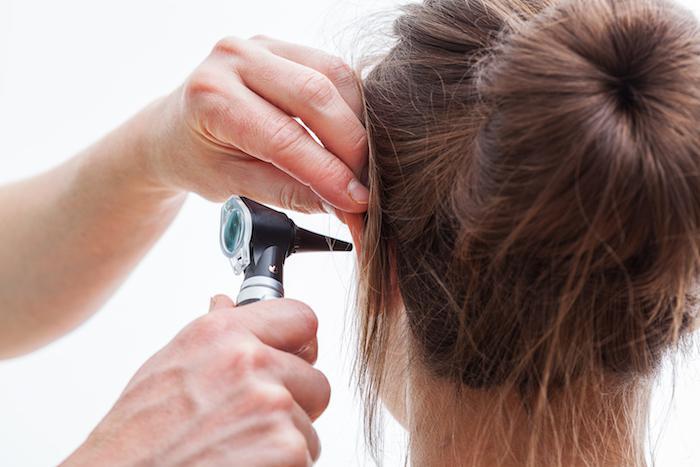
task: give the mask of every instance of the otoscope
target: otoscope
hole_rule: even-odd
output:
[[[233,196],[224,203],[221,211],[220,244],[224,255],[228,257],[236,274],[244,273],[244,279],[236,300],[237,305],[244,305],[257,301],[284,297],[283,268],[286,258],[297,252],[352,251],[351,244],[298,227],[287,215],[244,197]]]

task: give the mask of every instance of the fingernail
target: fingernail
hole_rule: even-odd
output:
[[[302,346],[293,354],[297,355],[301,355],[308,351],[310,349],[310,345],[308,344],[306,344]]]
[[[335,211],[333,207],[327,203],[326,202],[322,202],[322,207],[326,213],[333,215],[335,214]]]
[[[363,185],[356,179],[353,179],[348,186],[348,191],[349,195],[356,203],[361,204],[368,204],[369,196],[369,192],[367,188]]]
[[[211,297],[210,300],[209,311],[212,311],[216,306],[216,297]]]

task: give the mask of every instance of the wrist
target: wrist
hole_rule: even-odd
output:
[[[67,458],[59,464],[59,467],[79,467],[89,465],[96,465],[101,456],[97,455],[91,444],[92,442],[92,435]]]
[[[156,118],[163,99],[159,99],[148,106],[72,160],[57,170],[63,170],[62,179],[66,180],[66,189],[70,197],[78,190],[79,194],[91,193],[93,197],[103,197],[107,200],[116,200],[128,210],[143,210],[151,213],[162,210],[178,209],[186,196],[186,192],[171,185],[162,176],[161,169],[156,157],[159,150],[157,145],[158,123]]]
[[[184,195],[186,190],[174,182],[173,171],[171,166],[177,149],[173,143],[177,135],[177,131],[174,127],[172,116],[173,111],[172,96],[164,96],[154,101],[139,112],[128,124],[130,133],[135,136],[135,147],[133,153],[136,159],[134,169],[138,172],[138,176],[146,189],[172,196]]]
[[[129,451],[124,449],[119,449],[120,446],[110,443],[110,440],[106,438],[101,438],[92,432],[82,445],[77,448],[72,454],[59,465],[59,467],[77,467],[101,465],[108,465],[112,466],[125,465],[131,465],[135,464],[134,459],[129,458]]]

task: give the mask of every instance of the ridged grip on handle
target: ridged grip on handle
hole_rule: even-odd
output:
[[[264,276],[255,276],[245,279],[241,286],[241,288],[236,300],[237,306],[241,306],[258,301],[280,298],[284,298],[284,292],[282,284],[278,281],[272,278]]]

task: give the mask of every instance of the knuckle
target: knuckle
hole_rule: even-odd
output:
[[[324,203],[318,194],[308,188],[308,184],[298,180],[298,183],[289,184],[280,190],[280,197],[286,204],[286,208],[300,213],[311,214],[325,212]]]
[[[193,74],[184,85],[182,102],[183,112],[195,123],[197,127],[210,129],[216,126],[217,121],[230,120],[229,124],[234,125],[237,119],[231,117],[230,106],[234,102],[232,96],[228,95],[219,77],[213,71],[198,71]]]
[[[315,390],[315,395],[313,403],[308,414],[311,420],[316,420],[327,408],[329,404],[331,395],[331,388],[327,378],[321,371],[314,369],[315,374],[312,379]]]
[[[308,457],[308,448],[307,443],[303,435],[293,427],[290,427],[280,431],[280,432],[277,436],[276,444],[279,450],[285,454],[289,466],[297,467],[306,466]]]
[[[185,328],[183,335],[185,341],[198,345],[207,344],[218,340],[221,336],[223,332],[223,327],[218,317],[212,314],[208,314],[197,319]]]
[[[204,97],[214,95],[219,95],[223,93],[223,87],[219,75],[210,70],[204,69],[198,69],[190,76],[185,85],[185,96],[188,101],[198,101]]]
[[[353,134],[349,137],[351,150],[355,153],[366,153],[368,150],[368,139],[366,130],[364,128],[353,130]]]
[[[306,135],[306,133],[297,122],[290,118],[284,117],[276,126],[270,137],[269,142],[271,150],[278,153],[280,152],[291,151],[296,147],[301,144]]]
[[[317,383],[320,391],[324,408],[328,403],[330,399],[331,391],[331,387],[329,382],[327,378],[323,372],[318,371],[319,378]]]
[[[326,68],[328,78],[339,86],[347,85],[355,83],[357,79],[355,72],[352,67],[341,58],[337,56],[330,56]]]
[[[288,413],[292,411],[295,403],[294,398],[288,390],[282,386],[276,385],[266,384],[264,385],[258,385],[253,391],[254,398],[258,406],[267,408],[271,412],[283,412]]]
[[[295,186],[290,184],[283,184],[279,188],[278,198],[281,206],[285,209],[289,209],[294,210],[294,206],[298,204],[297,197],[297,190]]]
[[[317,173],[325,175],[325,181],[331,185],[335,184],[337,187],[346,186],[349,182],[352,175],[342,161],[336,157],[329,155],[320,158],[315,162]]]
[[[266,42],[270,40],[271,38],[268,36],[261,34],[255,34],[249,38],[250,41],[259,42]]]
[[[311,72],[299,78],[300,82],[298,88],[299,96],[304,104],[315,107],[324,107],[330,103],[334,96],[335,88],[329,78],[317,72]]]
[[[237,37],[233,36],[229,36],[219,40],[214,46],[213,49],[213,53],[217,54],[228,55],[240,55],[244,52],[245,48],[245,41]]]
[[[290,310],[297,315],[297,321],[301,323],[308,328],[309,334],[315,334],[318,328],[318,319],[316,314],[309,306],[302,302],[294,300],[285,299],[286,303]]]
[[[251,365],[254,369],[262,369],[271,367],[274,363],[274,359],[271,351],[267,347],[260,345],[256,345],[249,354],[250,361]]]
[[[330,401],[331,393],[331,387],[329,382],[325,374],[319,371],[319,380],[318,385],[320,394],[319,407],[318,416],[328,407]]]
[[[262,369],[269,368],[273,363],[273,359],[271,354],[267,348],[254,340],[245,339],[236,343],[230,358],[230,365],[233,375],[238,376],[255,372]]]

